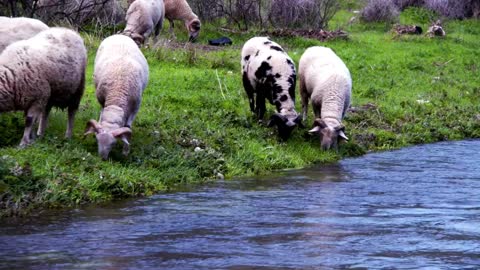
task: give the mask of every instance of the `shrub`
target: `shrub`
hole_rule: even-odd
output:
[[[397,7],[392,0],[370,0],[362,11],[361,16],[362,20],[369,22],[392,22],[397,21],[400,13]]]
[[[93,22],[99,23],[102,25],[109,25],[116,24],[124,20],[125,15],[125,11],[118,1],[114,0],[44,0],[35,7],[35,15],[45,22],[57,24],[59,23],[66,22],[76,27],[80,27]]]
[[[405,8],[414,6],[416,7],[420,7],[424,5],[424,0],[393,0],[394,4],[401,10],[405,9]]]
[[[468,17],[473,5],[474,0],[473,1],[469,0],[465,1],[455,0],[425,0],[425,6],[426,8],[436,12],[441,15],[447,17],[460,19]]]
[[[323,29],[327,27],[328,23],[335,14],[339,7],[338,0],[272,0],[270,6],[269,19],[272,26],[277,27],[309,28]]]

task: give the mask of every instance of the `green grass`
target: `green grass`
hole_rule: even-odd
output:
[[[25,149],[17,148],[23,129],[23,113],[5,113],[0,116],[0,210],[3,215],[25,213],[32,209],[71,206],[88,203],[96,203],[136,196],[145,196],[175,188],[178,184],[208,181],[222,174],[229,178],[239,176],[265,174],[275,170],[304,167],[316,163],[333,162],[345,156],[361,155],[369,151],[387,150],[415,144],[480,137],[480,76],[478,60],[480,56],[480,22],[471,20],[446,22],[447,38],[431,39],[424,36],[409,36],[394,38],[388,30],[390,26],[354,24],[345,29],[351,33],[349,40],[323,43],[303,38],[275,39],[284,45],[297,64],[304,50],[310,46],[319,45],[331,47],[346,63],[352,74],[354,84],[352,106],[358,108],[370,103],[370,108],[347,114],[345,121],[350,142],[341,146],[338,152],[321,152],[318,138],[307,135],[305,130],[296,130],[286,143],[279,141],[274,130],[258,124],[249,110],[240,75],[240,46],[256,33],[242,34],[225,33],[206,23],[199,44],[205,44],[207,39],[229,34],[235,42],[234,46],[208,51],[199,45],[177,48],[144,49],[150,68],[150,82],[144,94],[141,108],[133,125],[132,151],[128,157],[122,157],[120,145],[112,151],[110,161],[102,161],[98,158],[95,137],[81,137],[87,120],[98,118],[100,107],[95,98],[92,76],[95,51],[100,41],[99,36],[88,34],[84,35],[89,51],[86,91],[76,118],[73,140],[63,140],[66,123],[66,112],[53,110],[45,137]],[[427,26],[423,15],[403,14],[402,20]],[[350,17],[343,12],[335,21],[337,26]],[[185,41],[187,34],[181,29],[177,29],[180,43]],[[311,107],[307,126],[311,125],[313,118]],[[268,115],[273,113],[273,106],[268,105]],[[296,108],[300,111],[299,96]],[[199,146],[203,151],[194,151]]]

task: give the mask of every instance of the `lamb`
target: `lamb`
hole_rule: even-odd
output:
[[[136,0],[128,8],[126,16],[126,26],[123,32],[123,34],[132,38],[139,46],[144,43],[150,34],[154,31],[155,40],[156,39],[162,27],[165,14],[165,6],[163,0]]]
[[[117,139],[121,139],[124,145],[122,153],[126,156],[129,152],[129,142],[132,133],[131,126],[139,109],[141,101],[142,94],[147,84],[149,75],[149,70],[147,62],[144,56],[133,40],[123,35],[114,35],[107,38],[101,43],[96,55],[94,69],[94,79],[95,83],[97,100],[101,104],[100,123],[94,120],[90,120],[87,124],[85,135],[95,133],[98,145],[98,151],[102,159],[106,160]]]
[[[40,32],[48,29],[49,27],[41,21],[34,19],[22,17],[13,18],[5,17],[0,17],[0,53],[10,44],[17,41],[22,40],[28,39],[34,36]]]
[[[196,40],[200,32],[201,27],[201,23],[196,14],[195,15],[186,0],[164,0],[165,4],[165,17],[169,20],[170,26],[169,30],[172,36],[175,36],[173,31],[174,27],[174,20],[180,20],[184,21],[186,27],[189,33],[189,41],[193,42]]]
[[[295,110],[295,95],[296,73],[294,62],[291,59],[280,46],[267,38],[259,37],[255,37],[246,42],[242,50],[242,60],[243,84],[248,97],[251,111],[257,114],[258,119],[261,123],[266,110],[265,99],[268,99],[271,104],[275,104],[277,111],[269,120],[268,127],[277,126],[279,135],[283,140],[287,140],[293,130],[297,125],[302,126],[301,121],[301,117]]]
[[[84,91],[85,79],[85,71],[87,58],[86,51],[83,41],[79,34],[71,30],[63,28],[50,28],[29,39],[15,42],[7,47],[0,56],[0,112],[23,110],[25,114],[25,128],[20,147],[30,144],[33,138],[32,127],[40,117],[37,135],[43,136],[47,123],[49,113],[52,107],[68,108],[68,118],[66,134],[67,139],[72,136],[74,118]]]
[[[300,90],[303,115],[303,121],[307,120],[308,101],[312,99],[312,107],[316,118],[310,133],[317,133],[321,135],[321,147],[325,150],[336,147],[339,139],[348,140],[345,134],[345,128],[342,121],[349,106],[350,102],[352,83],[350,72],[341,59],[330,49],[325,47],[315,46],[307,49],[301,57],[299,65]]]

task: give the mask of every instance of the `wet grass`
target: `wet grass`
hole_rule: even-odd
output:
[[[73,140],[63,140],[66,123],[66,112],[53,110],[45,137],[26,149],[17,148],[23,129],[23,117],[21,113],[5,113],[0,115],[0,208],[2,215],[28,213],[29,209],[72,206],[87,203],[96,203],[136,196],[146,196],[171,189],[180,184],[207,181],[224,176],[231,178],[237,176],[265,174],[274,170],[302,167],[317,163],[332,162],[346,156],[361,155],[369,151],[387,150],[415,144],[480,137],[480,74],[478,60],[480,56],[480,21],[448,21],[445,26],[447,38],[432,39],[422,36],[409,36],[394,38],[386,25],[353,24],[344,29],[351,33],[349,40],[330,41],[326,43],[301,38],[275,39],[287,48],[290,55],[297,63],[304,50],[310,46],[321,45],[332,47],[345,62],[351,71],[354,83],[352,104],[354,108],[345,119],[346,133],[351,138],[350,142],[341,146],[338,152],[320,152],[318,138],[307,135],[305,130],[296,130],[288,143],[279,141],[274,130],[258,124],[250,112],[240,77],[240,46],[256,33],[231,34],[207,24],[198,44],[193,46],[172,46],[144,49],[150,68],[150,82],[144,94],[142,106],[133,127],[132,152],[128,157],[121,156],[121,147],[115,148],[109,161],[103,162],[98,156],[94,137],[82,137],[87,120],[98,118],[100,108],[95,98],[92,76],[95,50],[101,39],[99,34],[84,34],[89,51],[89,63],[87,73],[87,87],[76,121]],[[206,40],[224,35],[232,36],[235,46],[205,51]],[[402,20],[428,27],[420,11],[408,11]],[[177,34],[180,44],[186,40],[186,34],[180,30]],[[337,24],[350,14],[342,12]],[[311,125],[314,116],[310,113],[307,126]],[[269,114],[273,113],[273,106],[268,106]],[[300,111],[299,97],[296,108]]]

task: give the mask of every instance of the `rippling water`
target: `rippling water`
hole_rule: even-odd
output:
[[[211,269],[376,269],[480,269],[480,141],[464,141],[421,146],[396,151],[368,155],[354,159],[347,159],[337,164],[296,171],[290,171],[266,178],[219,182],[192,191],[164,194],[141,200],[128,201],[104,207],[94,207],[66,212],[49,213],[33,220],[0,221],[0,268],[9,269]]]

